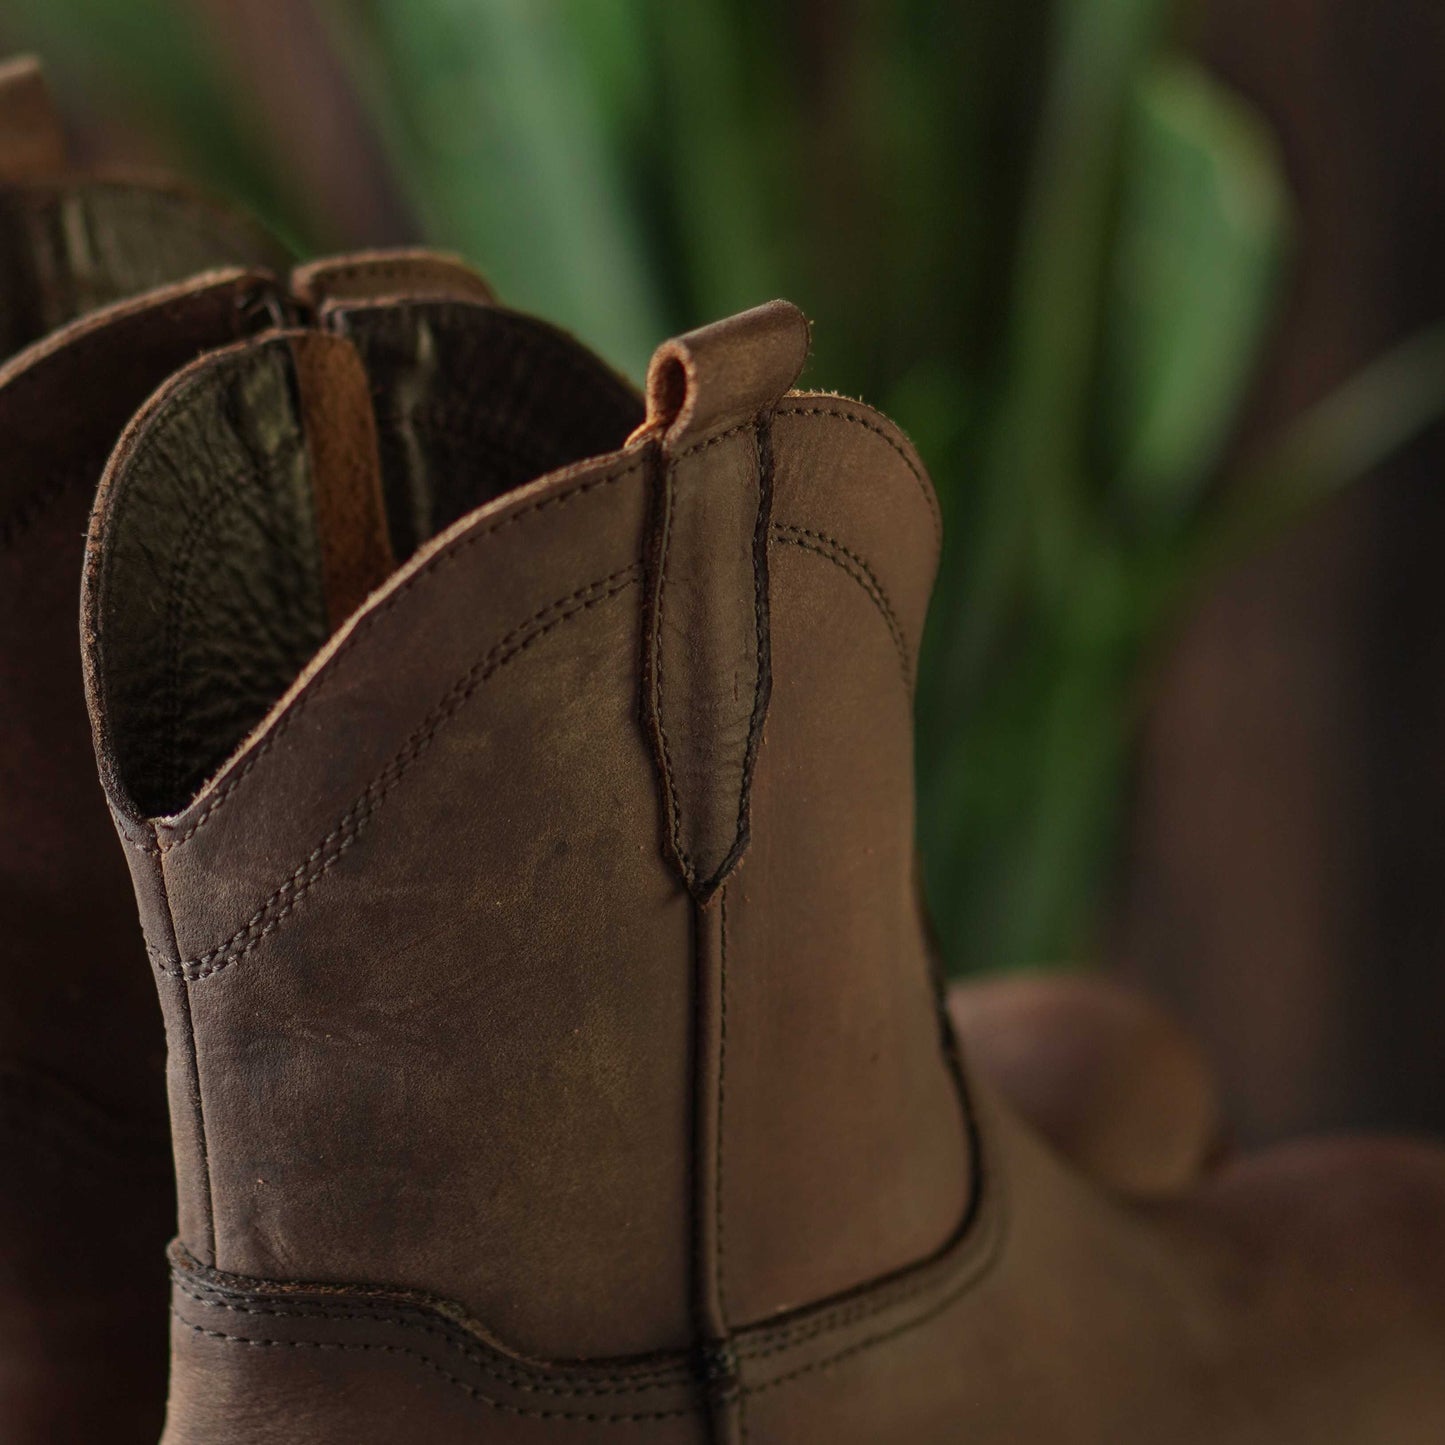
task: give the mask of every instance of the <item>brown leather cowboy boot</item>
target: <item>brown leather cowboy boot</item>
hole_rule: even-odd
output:
[[[938,507],[913,449],[880,415],[841,397],[789,392],[807,351],[803,318],[781,302],[665,345],[654,360],[646,405],[564,335],[486,304],[350,302],[319,308],[315,326],[253,339],[193,364],[147,403],[111,461],[92,522],[84,591],[88,688],[102,773],[128,856],[167,1023],[180,1204],[167,1445],[375,1442],[854,1442],[1427,1441],[1445,1422],[1445,1269],[1407,1292],[1407,1275],[1445,1236],[1445,1167],[1424,1151],[1376,1154],[1371,1169],[1417,1201],[1409,1248],[1382,1239],[1377,1198],[1335,1160],[1227,1176],[1186,1206],[1131,1207],[1081,1178],[960,1071],[930,958],[913,871],[911,694],[939,535]]]
[[[166,1383],[164,1247],[174,1232],[175,1205],[163,1084],[164,1044],[128,879],[95,776],[81,683],[76,619],[85,529],[96,482],[125,422],[156,385],[196,356],[267,326],[282,293],[269,272],[285,255],[253,225],[178,188],[69,173],[56,114],[33,61],[0,66],[0,353],[19,352],[0,366],[0,745],[0,1152],[0,1439],[7,1444],[154,1441],[162,1425]],[[306,295],[446,291],[476,296],[480,283],[442,259],[401,254],[354,258],[297,274]]]

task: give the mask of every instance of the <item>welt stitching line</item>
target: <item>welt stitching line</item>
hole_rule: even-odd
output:
[[[874,604],[885,622],[899,656],[906,682],[912,686],[912,662],[910,652],[896,613],[876,576],[866,562],[856,553],[830,535],[807,528],[784,524],[774,524],[772,531],[777,542],[795,546],[831,561],[858,583]]]
[[[447,1329],[391,1314],[343,1313],[314,1308],[250,1306],[207,1297],[176,1282],[182,1293],[203,1307],[251,1316],[360,1323],[400,1328],[441,1340],[481,1373],[498,1382],[527,1393],[559,1397],[585,1397],[649,1393],[687,1384],[689,1377],[674,1370],[671,1374],[655,1371],[635,1376],[617,1373],[595,1377],[595,1383],[549,1381],[540,1371],[530,1374],[501,1367],[479,1348],[458,1339]]]
[[[936,495],[917,464],[895,437],[879,425],[853,412],[830,407],[810,407],[794,406],[779,409],[776,415],[821,416],[858,426],[880,438],[900,457],[914,478],[929,510],[937,539],[941,539],[942,529],[941,515]]]
[[[214,974],[253,950],[268,936],[355,843],[384,800],[426,750],[438,732],[491,676],[563,623],[613,597],[638,580],[639,566],[635,563],[548,606],[508,634],[452,687],[389,764],[378,774],[321,842],[230,938],[202,954],[170,964],[150,954],[162,972],[196,981]],[[527,630],[559,607],[565,609],[534,630]]]
[[[614,483],[638,472],[642,463],[635,461],[628,466],[537,501],[460,540],[457,544],[433,558],[360,621],[327,663],[328,672],[386,615],[421,581],[432,577],[454,563],[472,547],[532,515],[554,506],[559,507],[589,492]],[[317,689],[313,688],[301,696],[266,739],[261,742],[234,776],[218,790],[216,795],[184,832],[160,846],[167,852],[188,842],[224,804],[261,760],[281,739],[314,699]]]
[[[178,1322],[194,1334],[224,1342],[255,1347],[377,1352],[395,1355],[415,1360],[480,1404],[497,1411],[521,1417],[546,1420],[566,1420],[598,1424],[625,1424],[653,1422],[695,1414],[691,1407],[670,1410],[612,1414],[596,1412],[533,1409],[496,1400],[417,1351],[401,1346],[367,1342],[259,1339],[212,1330],[188,1322],[177,1316]]]

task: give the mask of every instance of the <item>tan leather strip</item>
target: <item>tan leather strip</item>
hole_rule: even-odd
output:
[[[57,175],[66,167],[67,151],[63,128],[48,84],[39,63],[34,57],[22,56],[0,63],[0,181],[12,182]]]
[[[368,378],[356,349],[343,338],[317,333],[292,339],[303,425],[309,456],[327,613],[333,632],[395,570],[395,563],[387,530],[376,432]]]

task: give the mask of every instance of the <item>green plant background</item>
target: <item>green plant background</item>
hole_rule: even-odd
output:
[[[1445,409],[1445,328],[1424,331],[1375,363],[1254,455],[1237,460],[1232,435],[1291,269],[1291,203],[1274,139],[1261,119],[1190,57],[1187,16],[1165,0],[987,0],[781,6],[749,0],[316,0],[331,39],[425,238],[473,258],[514,306],[546,312],[636,375],[659,338],[782,293],[799,302],[817,323],[810,384],[863,397],[893,415],[918,443],[938,486],[948,532],[919,697],[919,821],[929,896],[948,959],[959,970],[1092,957],[1126,801],[1133,744],[1156,660],[1182,614],[1221,571],[1389,455]],[[249,204],[303,249],[339,239],[326,231],[232,75],[206,9],[177,0],[8,0],[7,32],[44,53],[71,94],[122,94],[198,175]]]

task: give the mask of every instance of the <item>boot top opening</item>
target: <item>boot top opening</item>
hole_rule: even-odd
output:
[[[105,565],[89,584],[92,681],[102,699],[102,763],[112,790],[148,817],[178,812],[219,768],[361,600],[421,545],[466,514],[542,474],[620,447],[643,418],[637,392],[563,333],[547,325],[485,304],[435,299],[367,304],[329,312],[326,331],[276,331],[203,358],[171,380],[137,416],[110,465],[92,534]]]

